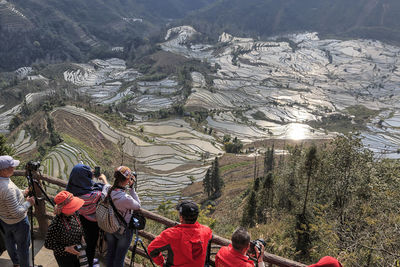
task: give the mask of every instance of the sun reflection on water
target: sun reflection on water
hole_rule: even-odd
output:
[[[289,125],[288,124],[287,133],[287,137],[288,139],[297,140],[301,140],[305,139],[309,137],[309,130],[307,125],[294,123]]]

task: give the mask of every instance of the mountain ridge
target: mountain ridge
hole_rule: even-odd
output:
[[[214,0],[204,0],[198,1],[194,4],[187,0],[167,0],[162,2],[155,0],[146,1],[140,0],[130,1],[122,0],[114,1],[92,0],[87,1],[65,0],[60,1],[48,0],[29,0],[23,1],[19,0],[9,1],[1,0],[0,5],[0,71],[6,70],[10,71],[22,66],[32,65],[31,63],[44,61],[50,63],[65,61],[86,61],[93,50],[99,50],[109,53],[112,46],[122,46],[134,38],[142,38],[150,36],[153,32],[158,31],[165,23],[183,17],[189,12],[202,7]]]
[[[360,0],[350,1],[339,0],[334,2],[326,0],[309,0],[297,1],[293,0],[273,1],[252,0],[244,2],[237,0],[220,0],[201,11],[187,17],[184,22],[197,26],[201,31],[213,29],[215,35],[225,31],[235,35],[247,35],[265,37],[286,33],[302,31],[316,31],[323,35],[333,35],[337,37],[375,39],[400,43],[400,22],[397,18],[400,8],[400,2],[392,0]]]

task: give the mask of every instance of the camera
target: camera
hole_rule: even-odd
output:
[[[132,226],[132,229],[136,229],[140,227],[140,224],[138,219],[133,217],[132,218],[131,222]]]
[[[261,239],[257,239],[257,240],[250,241],[250,246],[248,252],[249,254],[256,255],[256,248],[258,252],[261,252],[261,245],[266,246],[266,244],[265,240]]]
[[[76,245],[74,248],[75,250],[79,252],[79,254],[78,258],[80,266],[84,267],[88,267],[89,266],[88,261],[86,254],[86,245],[84,244],[82,245]]]
[[[35,172],[39,170],[40,166],[40,162],[36,161],[38,162],[32,161],[30,161],[26,164],[25,169],[28,171],[35,171]]]

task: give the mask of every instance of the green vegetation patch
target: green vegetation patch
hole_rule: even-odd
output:
[[[356,123],[363,123],[369,121],[371,117],[372,118],[378,115],[381,112],[378,110],[372,110],[362,105],[354,105],[356,106],[352,106],[348,107],[345,109],[347,113],[354,116],[355,117],[354,120]]]
[[[340,114],[333,114],[327,117],[323,117],[320,121],[311,121],[306,124],[310,125],[313,128],[321,128],[328,131],[333,131],[343,133],[348,133],[352,131],[356,131],[359,127],[356,126],[358,125],[352,124],[351,118],[347,116]]]
[[[255,119],[258,120],[267,120],[267,117],[264,115],[266,114],[260,111],[258,111],[250,115]]]
[[[342,114],[336,113],[323,118],[319,121],[308,122],[308,126],[309,125],[314,128],[320,128],[324,129],[328,131],[334,131],[344,133],[354,132],[359,131],[364,129],[366,124],[373,118],[377,116],[380,112],[380,110],[372,110],[362,105],[355,105],[346,108],[345,111],[346,114]]]
[[[240,162],[227,165],[220,167],[220,171],[223,172],[227,171],[241,167],[249,165],[253,163],[254,162],[248,161],[242,161],[244,162]]]

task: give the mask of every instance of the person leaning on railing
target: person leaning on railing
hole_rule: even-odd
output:
[[[154,262],[160,266],[164,264],[164,258],[160,252],[167,251],[168,253],[167,258],[165,262],[166,266],[195,267],[204,267],[206,260],[208,246],[212,238],[212,232],[209,227],[202,225],[197,222],[199,211],[197,204],[192,201],[183,201],[176,206],[180,216],[180,224],[165,230],[150,243],[148,247],[148,251]]]
[[[231,239],[233,243],[228,246],[221,247],[217,254],[215,258],[215,267],[235,267],[239,266],[244,267],[254,267],[254,263],[252,259],[251,261],[247,255],[250,245],[250,235],[246,229],[242,227],[238,227],[232,235]],[[264,251],[264,246],[261,244],[260,250],[255,249],[256,253],[255,257],[257,260],[257,267],[264,267],[263,257]]]
[[[54,201],[56,205],[54,211],[55,215],[48,229],[45,240],[44,246],[49,249],[52,250],[59,267],[79,267],[80,265],[77,256],[80,252],[75,249],[76,245],[82,245],[83,230],[79,218],[78,210],[83,206],[84,202],[81,198],[75,197],[69,192],[65,191],[62,191],[55,196]]]
[[[133,186],[135,182],[135,177],[130,169],[125,166],[121,166],[115,169],[114,176],[115,180],[113,186],[105,185],[103,189],[103,195],[110,196],[113,203],[119,213],[123,218],[127,224],[129,226],[132,219],[132,210],[140,210],[140,200]],[[134,231],[132,227],[127,227],[123,233],[106,233],[107,247],[107,267],[124,267],[124,260],[132,240]],[[124,191],[128,189],[129,194]]]
[[[28,189],[21,190],[9,179],[13,174],[15,169],[19,164],[20,162],[7,155],[0,156],[0,222],[5,232],[6,248],[14,267],[29,267],[29,261],[30,230],[30,226],[27,215],[27,211],[34,203],[34,198],[33,196],[25,198],[28,193]]]
[[[86,252],[90,267],[94,266],[94,259],[97,242],[99,235],[99,228],[96,219],[96,206],[101,196],[101,194],[104,184],[108,184],[106,177],[102,173],[99,178],[105,183],[93,183],[93,171],[90,167],[83,164],[76,164],[73,168],[70,174],[66,190],[70,192],[74,195],[84,200],[84,205],[79,209],[80,219],[84,232],[84,236],[87,243]],[[95,266],[99,266],[96,263]]]

